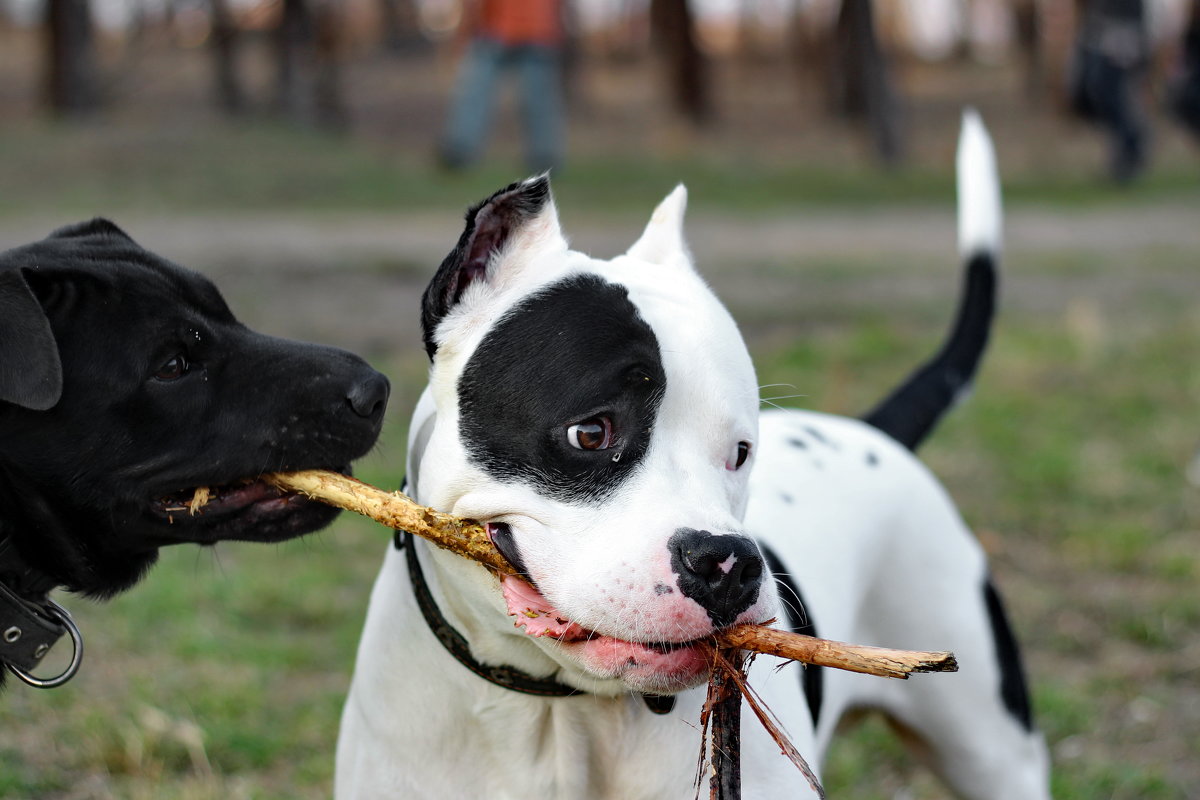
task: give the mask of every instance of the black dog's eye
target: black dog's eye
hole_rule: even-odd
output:
[[[612,446],[612,424],[608,417],[594,417],[568,427],[567,432],[568,442],[577,449],[586,450],[604,450]]]
[[[735,461],[730,469],[736,470],[743,466],[747,460],[750,452],[750,444],[745,441],[740,441],[737,446],[737,452]]]
[[[159,368],[154,377],[159,380],[166,381],[172,381],[180,378],[188,371],[188,363],[186,359],[182,354],[178,354],[169,359]]]

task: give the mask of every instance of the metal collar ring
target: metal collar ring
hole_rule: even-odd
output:
[[[71,662],[61,674],[52,678],[44,679],[38,678],[27,672],[11,664],[7,665],[8,669],[21,680],[30,686],[44,689],[55,688],[63,685],[73,678],[80,668],[83,655],[83,640],[80,632],[67,611],[52,600],[47,599],[44,609],[49,615],[54,617],[66,628],[70,635],[73,648]]]

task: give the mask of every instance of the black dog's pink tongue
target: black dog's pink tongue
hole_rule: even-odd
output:
[[[516,626],[524,628],[526,633],[531,636],[551,636],[557,639],[570,641],[586,638],[587,630],[569,620],[559,612],[530,583],[513,576],[505,576],[502,581],[502,590],[507,606],[509,614],[516,617]]]

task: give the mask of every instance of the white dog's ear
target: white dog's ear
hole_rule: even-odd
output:
[[[684,185],[680,184],[657,206],[641,236],[627,251],[627,256],[657,264],[675,264],[685,266],[690,265],[691,261],[683,235],[683,222],[687,204],[687,191]]]
[[[513,278],[538,255],[550,249],[565,251],[568,245],[562,234],[547,175],[543,175],[510,185],[468,210],[464,230],[454,250],[445,258],[425,292],[422,304],[422,323],[425,346],[431,360],[436,350],[435,332],[439,323],[462,299],[465,292],[475,284],[498,286]]]

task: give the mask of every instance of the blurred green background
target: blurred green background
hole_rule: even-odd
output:
[[[1106,181],[1104,137],[1066,118],[1052,91],[1028,97],[1018,57],[920,62],[890,42],[906,132],[904,160],[882,169],[861,126],[826,114],[815,78],[800,76],[787,52],[709,48],[714,118],[697,126],[671,112],[649,55],[583,47],[573,86],[568,161],[553,177],[563,223],[575,246],[604,258],[625,250],[659,198],[683,180],[692,194],[688,229],[696,262],[744,327],[767,399],[849,415],[868,408],[938,344],[957,300],[952,165],[959,109],[977,105],[994,134],[1005,181],[1008,216],[1001,317],[974,396],[952,414],[922,451],[988,549],[1028,661],[1039,720],[1050,743],[1058,798],[1200,798],[1200,475],[1186,476],[1200,442],[1196,411],[1200,395],[1200,157],[1147,94],[1155,145],[1149,170],[1129,186]],[[78,217],[108,215],[155,252],[211,275],[244,322],[271,333],[337,344],[360,352],[391,377],[394,389],[384,439],[357,469],[365,480],[394,489],[403,474],[406,416],[423,385],[425,364],[416,320],[419,294],[443,254],[453,247],[464,207],[522,174],[519,123],[505,102],[487,160],[472,172],[443,173],[432,159],[453,70],[446,48],[426,43],[385,53],[360,32],[343,50],[344,118],[336,131],[273,114],[264,27],[250,19],[245,74],[252,108],[231,118],[211,103],[208,54],[189,38],[183,15],[132,35],[99,37],[100,104],[84,115],[43,112],[36,31],[6,24],[0,35],[0,247],[16,246]],[[327,531],[286,545],[171,549],[139,587],[104,605],[60,596],[83,627],[88,649],[82,673],[64,689],[38,693],[12,681],[0,702],[0,798],[313,798],[330,796],[336,729],[371,582],[390,535],[376,525],[344,515]],[[830,797],[941,799],[946,793],[909,759],[880,722],[867,722],[840,741],[825,769]]]

